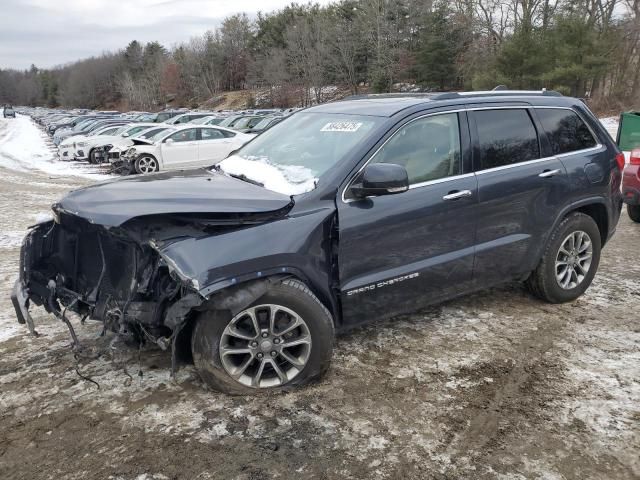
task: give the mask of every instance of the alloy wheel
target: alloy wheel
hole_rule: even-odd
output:
[[[303,370],[308,361],[312,345],[310,330],[302,317],[290,309],[280,305],[266,304],[247,308],[233,318],[222,333],[219,350],[221,363],[226,372],[236,381],[246,386],[256,388],[265,388],[281,386],[289,382]]]
[[[566,290],[570,290],[575,288],[583,282],[589,271],[591,266],[593,254],[593,247],[591,239],[589,235],[583,231],[575,231],[568,235],[562,243],[556,257],[555,265],[556,279],[560,287]]]
[[[157,171],[157,160],[151,157],[145,156],[138,159],[138,169],[141,174],[153,173],[153,172]]]

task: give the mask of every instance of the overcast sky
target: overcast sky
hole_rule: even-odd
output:
[[[32,63],[40,67],[51,67],[105,52],[123,48],[133,39],[144,42],[156,40],[168,47],[219,26],[222,19],[235,13],[245,12],[253,18],[258,11],[268,12],[279,9],[291,3],[291,0],[0,0],[0,68],[12,68],[27,69]],[[330,0],[315,0],[326,5]],[[298,1],[306,4],[306,0]]]

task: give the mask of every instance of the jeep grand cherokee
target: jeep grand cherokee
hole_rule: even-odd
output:
[[[581,101],[550,92],[501,92],[366,96],[309,108],[283,120],[214,167],[112,181],[74,191],[53,206],[54,220],[34,227],[26,237],[21,253],[20,274],[12,296],[19,320],[35,332],[28,308],[32,302],[66,322],[77,348],[75,332],[66,312],[101,321],[106,329],[172,349],[174,359],[182,339],[189,335],[194,364],[208,386],[230,393],[250,393],[268,389],[282,390],[307,383],[328,369],[335,331],[416,309],[469,292],[512,281],[523,281],[538,298],[553,303],[573,301],[587,289],[597,271],[602,247],[613,234],[621,211],[620,179],[624,158],[598,121]]]

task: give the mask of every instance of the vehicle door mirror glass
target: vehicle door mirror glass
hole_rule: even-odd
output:
[[[377,196],[401,193],[409,190],[409,181],[407,171],[403,166],[395,164],[385,163],[367,165],[360,175],[356,183],[351,186],[351,190],[354,196],[358,198],[364,198],[370,196]]]

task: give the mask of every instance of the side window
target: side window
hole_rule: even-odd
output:
[[[540,149],[536,130],[527,110],[523,109],[497,109],[495,110],[482,110],[474,112],[477,128],[480,151],[480,169],[486,169],[519,163],[540,158]]]
[[[196,129],[184,129],[186,130],[181,130],[171,135],[166,139],[172,139],[175,143],[182,142],[188,142],[196,140]]]
[[[372,163],[388,163],[401,165],[406,168],[410,184],[415,184],[461,174],[461,151],[458,115],[453,113],[425,117],[413,121],[400,128],[393,136],[375,155]]]
[[[236,136],[237,135],[233,132],[228,131],[224,130],[219,130],[224,137],[227,138],[232,138]]]
[[[541,109],[536,110],[538,116],[551,144],[553,153],[556,154],[562,154],[589,148],[596,146],[597,143],[589,129],[580,117],[574,111],[563,109]]]
[[[215,129],[207,128],[208,129],[203,128],[202,130],[201,128],[201,139],[204,140],[212,140],[225,138],[219,130]]]

